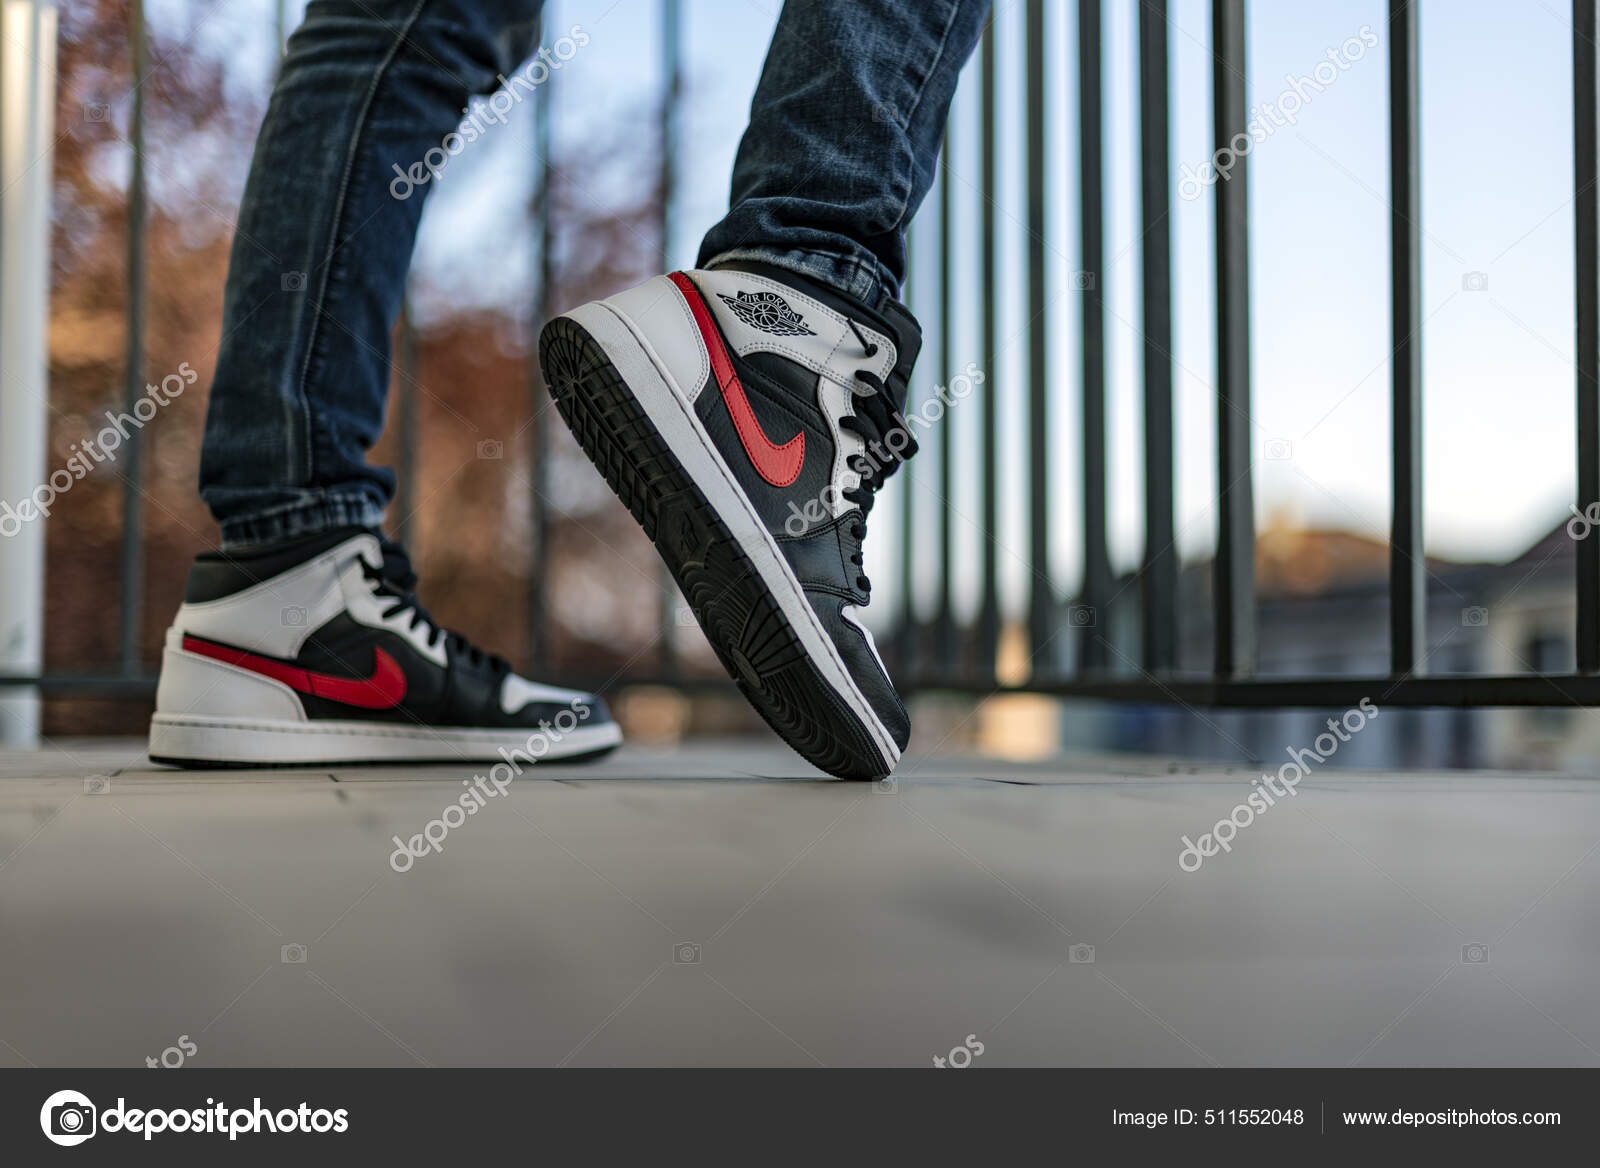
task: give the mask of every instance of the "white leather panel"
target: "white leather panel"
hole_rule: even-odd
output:
[[[512,715],[531,702],[570,704],[587,695],[579,691],[565,689],[533,682],[511,673],[505,679],[501,696],[501,708],[504,713]]]
[[[628,326],[635,338],[651,357],[659,369],[665,370],[687,400],[693,402],[707,383],[710,369],[709,354],[688,305],[672,280],[665,276],[658,276],[604,301]]]
[[[160,713],[278,719],[296,722],[305,720],[303,708],[295,692],[279,681],[212,659],[168,647],[164,652],[157,696],[157,709]]]
[[[309,634],[347,607],[337,576],[338,565],[369,547],[372,557],[378,557],[377,539],[364,535],[352,538],[276,577],[217,601],[182,604],[173,624],[176,630],[279,658],[295,658]]]
[[[393,597],[377,594],[374,590],[377,582],[367,578],[357,557],[352,557],[340,566],[338,581],[345,607],[353,619],[367,627],[386,629],[404,638],[424,657],[441,667],[446,665],[444,638],[440,636],[435,643],[430,643],[431,632],[425,623],[419,623],[413,628],[414,608],[406,608],[386,618],[383,613],[397,603]],[[381,552],[376,538],[364,537],[365,545],[357,549],[361,558],[375,566],[381,566]]]

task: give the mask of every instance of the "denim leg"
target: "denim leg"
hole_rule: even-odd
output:
[[[367,464],[365,454],[381,433],[389,378],[390,332],[398,313],[422,207],[432,183],[418,165],[458,128],[471,95],[493,93],[534,49],[540,0],[313,0],[292,38],[258,139],[232,248],[223,312],[223,332],[204,436],[200,474],[201,494],[221,526],[224,546],[270,541],[347,525],[377,526],[394,489],[393,472]],[[522,102],[532,85],[515,75],[506,102]]]
[[[787,0],[781,13],[735,162],[728,215],[707,234],[700,252],[699,267],[731,260],[757,260],[801,273],[869,303],[883,294],[896,297],[905,272],[905,229],[931,185],[949,106],[961,69],[978,40],[990,0],[879,0],[847,4],[829,0]]]

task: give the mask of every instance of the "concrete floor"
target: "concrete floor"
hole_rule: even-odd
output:
[[[390,855],[460,795],[470,768],[187,774],[150,767],[137,743],[73,742],[35,753],[0,752],[0,1065],[143,1065],[148,1058],[205,1065],[929,1065],[972,1038],[975,1065],[1600,1065],[1600,781],[1586,777],[1328,772],[1307,780],[1192,874],[1179,869],[1180,835],[1196,839],[1243,800],[1258,772],[1119,757],[1034,765],[908,757],[892,790],[823,781],[780,747],[762,742],[628,749],[595,766],[534,768],[399,874]]]

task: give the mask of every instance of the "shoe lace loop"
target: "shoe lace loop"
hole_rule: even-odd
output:
[[[865,539],[866,521],[878,491],[899,466],[917,453],[918,446],[886,382],[871,370],[858,368],[853,375],[859,384],[851,387],[855,396],[855,413],[840,419],[840,428],[859,435],[866,449],[852,457],[852,468],[859,477],[858,485],[842,492],[842,497],[859,508],[859,514],[849,532],[858,542],[858,548],[849,558],[858,568],[862,563],[859,541]],[[868,358],[877,355],[878,346],[869,340],[854,321],[846,319]],[[864,573],[858,573],[857,586],[870,594],[870,581]]]
[[[510,672],[509,662],[472,644],[465,636],[442,628],[419,602],[414,592],[418,579],[407,553],[399,543],[379,536],[383,564],[376,566],[362,559],[361,566],[364,576],[373,583],[373,592],[394,602],[380,613],[386,619],[409,612],[411,630],[425,629],[428,647],[437,648],[443,641],[451,660],[464,660],[495,672]]]

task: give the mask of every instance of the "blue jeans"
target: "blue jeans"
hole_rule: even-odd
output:
[[[290,43],[256,146],[231,254],[218,362],[210,398],[200,469],[200,493],[221,526],[224,547],[289,539],[343,526],[379,526],[395,486],[394,473],[365,459],[383,426],[390,348],[422,207],[432,184],[406,178],[456,131],[467,137],[462,111],[474,94],[519,102],[542,77],[532,58],[539,38],[539,0],[313,0]],[[904,230],[931,183],[949,104],[962,66],[979,36],[989,0],[787,0],[779,20],[735,163],[729,213],[703,240],[699,266],[738,259],[761,261],[806,275],[863,301],[897,295],[905,264]],[[536,60],[555,65],[579,30],[551,30]]]

